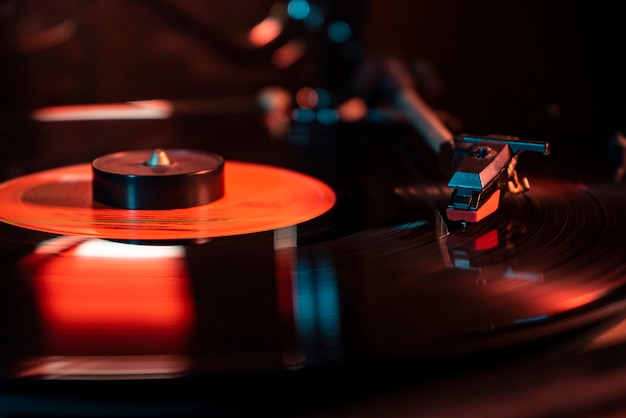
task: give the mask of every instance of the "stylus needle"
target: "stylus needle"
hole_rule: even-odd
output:
[[[517,193],[524,192],[530,188],[529,181],[525,178],[519,179],[516,170],[518,157],[523,151],[538,152],[549,155],[549,144],[545,142],[523,141],[515,137],[490,135],[485,137],[464,135],[460,135],[455,138],[457,145],[453,154],[453,163],[459,161],[457,165],[452,167],[453,173],[447,185],[453,189],[446,211],[449,220],[468,222],[477,222],[496,211],[502,192]]]

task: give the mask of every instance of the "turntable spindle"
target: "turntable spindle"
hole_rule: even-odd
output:
[[[149,159],[144,163],[148,166],[153,167],[161,167],[170,166],[171,162],[168,155],[163,149],[157,149],[150,155]]]

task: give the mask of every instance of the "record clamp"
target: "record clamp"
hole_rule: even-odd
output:
[[[169,209],[190,207],[210,203],[224,196],[224,183],[223,172],[224,160],[222,156],[206,152],[156,149],[152,152],[140,151],[118,153],[97,158],[92,163],[93,177],[92,181],[93,197],[95,202],[119,208],[136,209]]]

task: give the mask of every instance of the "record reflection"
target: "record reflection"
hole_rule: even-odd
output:
[[[39,359],[24,374],[42,374],[57,378],[70,374],[73,378],[95,376],[105,379],[107,375],[118,377],[165,377],[182,373],[187,367],[185,357],[195,320],[195,315],[182,246],[141,246],[103,240],[66,236],[41,243],[35,252],[26,257],[22,263],[32,274],[36,302],[40,317],[44,350],[48,355]]]
[[[296,328],[301,346],[306,354],[307,363],[312,364],[322,361],[330,363],[340,360],[342,356],[339,297],[334,268],[328,259],[324,259],[313,262],[299,259],[294,279],[296,287],[294,293]]]
[[[35,250],[21,260],[19,266],[34,305],[33,340],[20,355],[17,376],[50,379],[169,379],[207,371],[216,372],[250,367],[294,370],[337,364],[343,360],[340,296],[335,267],[331,257],[322,253],[302,254],[298,251],[296,226],[274,230],[272,234],[259,234],[256,247],[273,254],[273,268],[252,262],[242,262],[235,267],[230,263],[231,244],[240,249],[240,240],[210,240],[191,245],[142,245],[76,236],[61,236],[40,243]],[[239,303],[223,303],[232,299]]]
[[[340,303],[339,292],[335,267],[330,257],[320,254],[314,257],[302,254],[298,255],[296,247],[297,227],[289,227],[276,230],[274,240],[278,302],[282,320],[283,335],[291,334],[291,338],[283,344],[286,348],[283,354],[283,365],[286,369],[295,370],[307,367],[315,367],[321,364],[337,363],[343,356]]]

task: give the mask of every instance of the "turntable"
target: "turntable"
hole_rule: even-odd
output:
[[[294,125],[292,135],[312,134],[308,143],[290,143],[282,166],[221,156],[229,150],[156,149],[132,150],[103,155],[90,162],[40,170],[5,181],[0,187],[3,268],[9,273],[3,283],[2,359],[3,385],[14,397],[37,393],[49,402],[60,399],[73,409],[85,399],[116,414],[130,406],[150,413],[174,401],[171,413],[205,414],[221,408],[283,411],[321,400],[338,401],[339,381],[351,387],[344,395],[366,392],[364,381],[381,388],[362,374],[381,374],[397,383],[381,385],[386,391],[408,378],[402,371],[413,370],[424,376],[482,358],[518,357],[520,349],[530,351],[552,339],[572,340],[619,318],[625,310],[623,261],[616,249],[626,245],[623,218],[626,203],[612,182],[592,183],[543,172],[541,167],[553,167],[545,144],[504,137],[457,136],[457,163],[447,184],[419,167],[419,160],[401,160],[419,149],[411,124],[384,125],[361,122],[330,125],[307,123]],[[456,208],[459,173],[472,181],[486,169],[494,174],[485,191],[496,197],[496,207],[478,216],[479,208]],[[514,194],[510,189],[512,161],[531,174],[530,188]],[[138,383],[143,390],[130,400],[123,392]],[[291,399],[267,394],[266,381]],[[190,393],[210,386],[210,401]],[[487,164],[474,171],[466,169],[474,160]],[[247,394],[244,402],[232,398],[234,391]]]
[[[386,58],[368,61],[357,78],[358,93],[342,101],[330,100],[325,89],[301,88],[288,107],[282,107],[285,91],[269,88],[256,98],[239,98],[233,114],[206,100],[151,100],[116,103],[39,107],[29,115],[29,133],[36,132],[37,153],[20,162],[21,172],[0,182],[0,311],[0,410],[8,415],[49,416],[236,416],[265,413],[275,416],[578,416],[623,410],[626,370],[623,353],[626,307],[626,271],[621,249],[626,248],[626,202],[618,168],[589,155],[531,138],[454,132],[420,95],[401,61]]]

